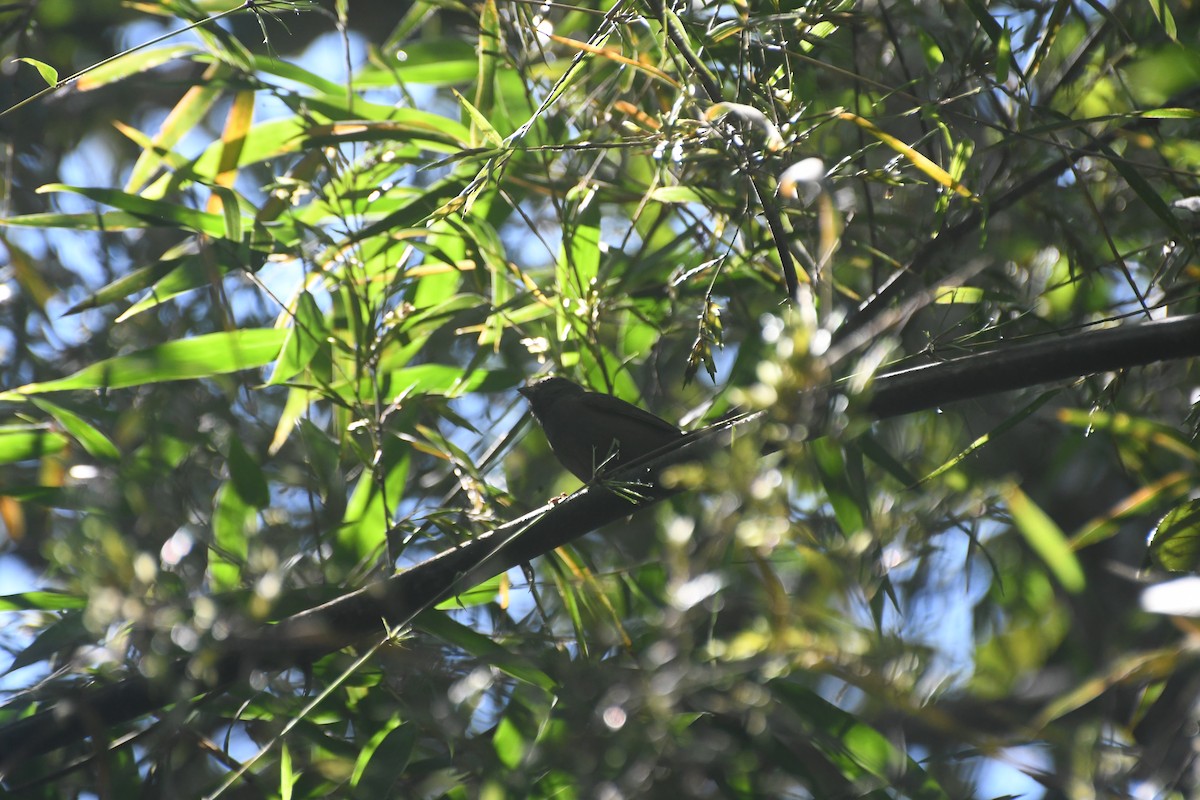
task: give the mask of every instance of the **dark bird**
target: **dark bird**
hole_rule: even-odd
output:
[[[599,470],[609,472],[620,465],[630,463],[684,436],[676,426],[638,407],[613,396],[589,391],[565,378],[550,377],[517,389],[529,402],[534,416],[542,427],[552,451],[563,466],[586,483],[590,482]]]

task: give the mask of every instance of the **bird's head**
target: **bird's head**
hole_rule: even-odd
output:
[[[535,409],[540,410],[549,407],[564,398],[584,394],[586,390],[582,387],[566,379],[558,377],[548,377],[518,388],[518,392],[528,400]]]

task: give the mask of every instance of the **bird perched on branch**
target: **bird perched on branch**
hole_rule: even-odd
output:
[[[613,396],[589,391],[565,378],[550,377],[517,389],[529,402],[534,416],[542,427],[552,451],[563,466],[586,483],[590,482],[599,470],[608,471],[636,460],[684,436],[676,426],[638,407]]]

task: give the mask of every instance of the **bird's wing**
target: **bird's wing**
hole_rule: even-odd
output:
[[[613,396],[599,393],[589,392],[582,397],[581,401],[590,409],[599,414],[611,417],[618,423],[616,429],[620,430],[619,424],[621,420],[630,421],[635,420],[649,429],[664,434],[683,435],[681,430],[669,422],[641,408]]]

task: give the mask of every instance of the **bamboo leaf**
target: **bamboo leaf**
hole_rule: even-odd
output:
[[[275,359],[286,336],[284,331],[268,329],[247,330],[203,335],[188,339],[171,342],[134,353],[97,362],[67,377],[56,380],[29,384],[0,394],[0,400],[16,400],[27,395],[59,391],[113,389],[177,380],[199,379],[264,366]]]

